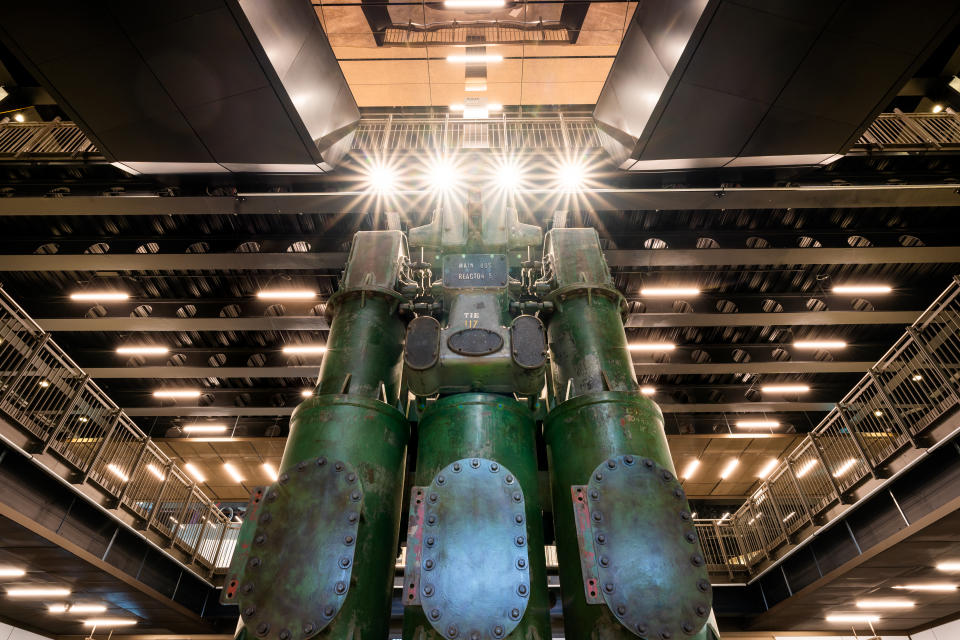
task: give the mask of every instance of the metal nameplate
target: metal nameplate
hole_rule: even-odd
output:
[[[475,288],[506,287],[508,280],[508,269],[506,255],[502,254],[449,254],[443,256],[443,287],[454,289]]]

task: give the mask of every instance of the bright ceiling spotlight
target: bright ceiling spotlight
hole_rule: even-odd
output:
[[[738,458],[733,458],[726,465],[721,472],[720,477],[723,480],[727,479],[733,472],[738,466],[740,462]]]
[[[686,297],[700,295],[700,289],[693,287],[654,287],[652,288],[643,288],[639,291],[641,296],[652,297],[661,297],[677,296]]]
[[[566,162],[561,165],[557,171],[557,181],[561,189],[568,191],[578,191],[583,188],[586,177],[586,169],[582,164],[575,162]]]
[[[130,297],[128,293],[112,291],[104,291],[100,292],[79,292],[70,294],[70,299],[76,301],[115,301],[126,300]]]
[[[880,620],[879,616],[871,614],[836,614],[826,616],[826,621],[836,623],[870,623],[877,622]]]
[[[162,346],[128,346],[126,347],[119,347],[116,349],[116,353],[122,355],[163,355],[169,353],[169,348]]]
[[[942,104],[937,104],[933,106],[932,111],[934,114],[942,112],[944,108]]]
[[[832,287],[832,292],[838,294],[886,294],[892,292],[892,287],[887,285],[840,285]]]
[[[682,479],[687,480],[693,476],[700,465],[699,459],[692,459],[687,465],[684,469],[681,475]]]
[[[390,167],[383,165],[374,165],[368,170],[367,177],[368,190],[381,194],[385,194],[392,193],[396,190],[397,178],[396,172]]]
[[[840,349],[844,348],[848,345],[845,341],[833,340],[811,340],[807,341],[796,341],[792,344],[795,348],[804,349]]]
[[[809,385],[801,384],[784,384],[782,385],[765,385],[761,387],[761,391],[768,393],[802,393],[811,391]]]
[[[918,382],[923,380],[923,376],[920,374],[915,374],[911,377],[912,381]]]
[[[22,113],[18,113],[14,115],[14,120],[19,123],[23,123],[25,121],[25,117]]]
[[[770,474],[776,467],[778,463],[777,459],[773,459],[769,460],[767,464],[763,467],[757,475],[758,478],[762,479],[766,479]]]
[[[656,388],[651,386],[644,386],[640,388],[641,394],[647,396],[651,396],[656,394]]]
[[[466,54],[464,55],[448,55],[446,58],[447,62],[456,63],[486,63],[503,62],[503,56],[495,54]]]
[[[307,398],[312,396],[313,394],[312,390],[306,389],[305,389],[301,391],[301,397]]]
[[[429,185],[432,190],[442,192],[451,191],[456,188],[460,176],[455,166],[448,160],[440,160],[430,166],[428,173],[428,179]]]
[[[497,167],[495,175],[495,183],[498,188],[504,191],[514,191],[520,187],[524,178],[524,173],[518,165],[512,162],[506,162]]]

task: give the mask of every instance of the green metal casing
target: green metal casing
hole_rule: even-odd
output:
[[[419,424],[417,464],[414,485],[428,487],[441,469],[452,462],[465,458],[482,458],[498,462],[513,473],[523,490],[530,566],[530,590],[528,607],[518,626],[506,637],[512,640],[546,640],[550,637],[549,608],[543,547],[542,516],[538,492],[534,418],[529,410],[512,398],[482,393],[450,395],[432,404],[422,416]],[[404,610],[404,640],[448,640],[433,628],[421,606],[409,606]],[[504,576],[503,590],[511,590],[516,586],[508,576]],[[482,557],[483,549],[477,549],[472,552]],[[474,526],[483,528],[484,522],[478,520]]]

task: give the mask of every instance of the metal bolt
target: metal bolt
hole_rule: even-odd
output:
[[[335,471],[340,472],[344,469],[344,464],[341,462],[337,462],[334,466]]]
[[[679,487],[674,489],[673,494],[674,497],[679,499],[684,497],[684,493]]]
[[[351,500],[355,502],[360,500],[361,496],[360,492],[356,490],[352,492],[350,496]]]
[[[481,636],[480,632],[476,631],[472,631],[469,636],[470,640],[480,640]]]
[[[514,481],[514,477],[510,474],[509,474],[505,476],[505,482],[508,484],[512,484]]]
[[[637,623],[635,627],[637,631],[640,635],[644,635],[646,633],[647,629],[646,625],[642,623]]]
[[[513,608],[510,613],[510,617],[515,620],[519,618],[520,616],[520,610],[517,608]]]
[[[650,459],[646,457],[643,461],[644,466],[648,468],[652,468],[654,466],[654,462]]]
[[[515,516],[515,520],[517,524],[522,524],[524,520],[524,516],[521,514],[516,514]]]
[[[459,635],[459,631],[456,625],[450,624],[446,631],[448,638],[455,638]]]
[[[703,565],[704,561],[703,557],[698,554],[695,554],[690,557],[691,564],[698,567]]]
[[[515,538],[515,542],[517,546],[523,546],[525,542],[525,540],[524,536],[518,536]]]
[[[348,535],[344,537],[344,544],[348,546],[352,545],[353,544],[355,540],[353,536],[352,535]]]
[[[612,459],[611,459],[607,461],[607,467],[612,470],[616,468],[616,461]]]
[[[257,625],[256,630],[257,635],[262,636],[266,635],[269,631],[270,627],[269,623],[263,622]]]
[[[303,625],[303,633],[307,635],[309,635],[313,633],[315,629],[315,624],[309,622]]]
[[[706,592],[710,589],[710,585],[711,586],[709,582],[705,580],[700,580],[697,585],[699,590],[702,592]]]
[[[282,474],[281,474],[278,480],[281,485],[286,484],[289,480],[289,475],[286,473]]]
[[[689,532],[685,534],[685,539],[690,543],[695,543],[697,538],[695,534],[691,532]]]
[[[598,534],[596,537],[596,541],[600,544],[605,544],[606,540],[606,538],[605,534]]]
[[[260,523],[268,523],[271,521],[272,517],[270,513],[271,512],[264,512],[260,517],[259,519]]]
[[[626,613],[626,607],[623,605],[618,605],[617,609],[617,613],[622,616]]]
[[[594,500],[598,500],[600,496],[599,492],[596,490],[591,490],[590,494],[590,498]]]
[[[516,563],[517,568],[520,569],[525,569],[526,567],[526,560],[523,558],[519,558]]]
[[[428,498],[431,503],[436,503],[439,498],[438,494],[435,493],[431,493]]]
[[[244,618],[250,618],[254,616],[256,612],[256,608],[253,606],[249,606],[244,609],[242,613]]]
[[[499,638],[503,637],[504,633],[504,628],[500,625],[496,625],[493,629],[493,635],[495,638]],[[478,636],[479,638],[479,633]]]
[[[437,620],[441,617],[441,613],[439,609],[435,608],[431,610],[429,615],[432,620]]]
[[[257,544],[262,544],[265,542],[266,538],[265,534],[259,534],[255,536],[254,541]]]
[[[609,559],[605,556],[600,556],[599,561],[600,566],[605,567],[609,566]]]
[[[306,468],[307,464],[306,461],[302,461],[297,464],[297,469],[298,471],[302,471]]]
[[[520,502],[522,499],[522,494],[518,491],[517,491],[512,494],[512,499],[516,502]]]
[[[260,566],[261,565],[261,561],[259,557],[254,557],[250,558],[249,563],[248,563],[251,568],[256,568]]]
[[[339,566],[344,569],[349,568],[351,564],[351,559],[348,557],[344,556],[339,559]]]
[[[437,519],[436,516],[431,514],[427,519],[428,524],[432,525],[436,524]]]
[[[490,464],[490,468],[491,472],[497,472],[500,468],[498,463],[494,462]]]
[[[476,468],[478,468],[480,463],[478,459],[472,459],[471,462],[471,467]]]
[[[339,595],[343,595],[346,591],[347,587],[345,583],[339,580],[335,585],[335,593]]]
[[[688,621],[684,621],[681,626],[684,632],[688,634],[692,634],[694,630],[694,628],[693,624]]]
[[[681,520],[688,521],[691,519],[691,514],[688,512],[684,511],[680,513]]]
[[[460,472],[462,467],[460,463],[454,463],[452,467],[453,471],[456,472]]]
[[[609,583],[605,583],[603,587],[605,592],[609,594],[613,592],[616,586],[612,583],[608,582]]]
[[[356,481],[357,477],[355,473],[351,472],[347,474],[346,478],[349,483],[352,483]]]
[[[425,542],[428,547],[432,547],[433,546],[435,542],[435,538],[431,536],[425,539]]]
[[[524,584],[520,584],[517,589],[517,593],[522,596],[525,596],[527,593],[527,586]]]
[[[436,479],[436,483],[439,485],[443,485],[445,482],[445,477],[442,475],[438,475]],[[456,469],[454,470],[458,470],[460,469]]]
[[[323,611],[324,616],[328,618],[332,618],[335,612],[335,608],[331,605],[326,605]]]
[[[592,519],[596,522],[598,522],[602,521],[602,513],[598,511],[594,511],[592,515]]]
[[[432,570],[435,564],[433,560],[432,559],[428,559],[424,562],[424,566],[426,570]]]
[[[317,459],[316,463],[318,466],[322,466],[326,465],[327,461],[326,457],[322,456],[321,456]]]
[[[672,474],[667,470],[665,469],[661,471],[661,476],[664,481],[668,481],[672,479]]]
[[[291,636],[290,630],[284,629],[280,631],[279,636],[280,640],[289,640]]]
[[[633,456],[631,455],[627,455],[625,456],[624,457],[624,463],[628,465],[630,465],[634,464],[635,460]]]
[[[433,596],[434,592],[434,588],[430,585],[425,585],[423,588],[423,593],[426,597],[430,597]]]
[[[668,640],[672,637],[672,633],[669,630],[663,629],[659,632],[660,639],[661,638],[664,640]]]
[[[254,589],[254,583],[245,583],[241,588],[242,592],[246,594],[252,593]]]
[[[707,609],[706,607],[702,605],[698,605],[695,610],[697,615],[702,617],[707,615]]]
[[[348,516],[348,522],[352,523],[356,522],[358,518],[358,514],[354,512],[351,512]]]
[[[603,477],[603,475],[601,472],[597,472],[594,477],[596,481],[602,481]]]
[[[266,498],[268,502],[273,502],[277,499],[278,495],[277,492],[273,491],[267,494]]]

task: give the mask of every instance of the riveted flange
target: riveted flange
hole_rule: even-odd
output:
[[[678,640],[695,634],[702,628],[710,605],[710,586],[699,540],[690,517],[685,495],[674,474],[650,459],[634,455],[610,457],[595,468],[587,485],[576,485],[571,488],[580,551],[586,601],[591,604],[604,603],[624,627],[639,637]]]
[[[428,621],[440,637],[477,640],[502,640],[513,631],[523,617],[530,595],[529,549],[524,497],[516,478],[502,463],[478,458],[468,458],[451,463],[439,472],[429,486],[412,488],[404,604],[423,606]],[[476,551],[484,549],[482,569],[476,567]]]
[[[335,461],[330,465],[324,458],[300,462],[285,476],[284,481],[258,491],[267,497],[254,512],[249,512],[244,527],[250,522],[255,528],[248,543],[252,542],[243,573],[243,584],[236,597],[244,622],[261,638],[268,640],[301,640],[317,635],[335,618],[347,596],[352,570],[364,493],[360,476],[347,461]],[[283,553],[290,548],[297,548],[309,555]],[[269,588],[252,589],[253,581]]]

